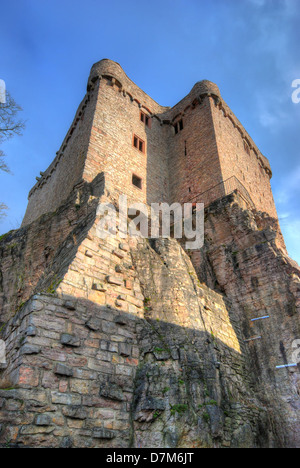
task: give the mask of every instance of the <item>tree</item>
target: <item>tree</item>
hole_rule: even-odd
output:
[[[14,100],[8,92],[6,92],[6,103],[0,103],[0,145],[11,138],[15,135],[22,135],[22,132],[25,127],[24,121],[18,119],[17,115],[22,109]],[[3,151],[0,150],[0,171],[9,172],[10,171],[4,159],[5,155]],[[4,204],[0,202],[0,219],[5,215],[5,211],[7,208]]]

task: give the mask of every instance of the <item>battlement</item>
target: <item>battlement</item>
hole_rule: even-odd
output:
[[[79,107],[72,124],[54,160],[47,170],[37,178],[37,182],[29,194],[29,202],[23,225],[30,223],[42,214],[56,210],[69,195],[76,185],[84,181],[90,183],[100,172],[104,172],[109,189],[125,193],[133,201],[148,203],[159,202],[185,202],[233,177],[240,181],[250,195],[257,210],[266,212],[276,218],[276,211],[270,185],[271,171],[269,161],[259,150],[242,125],[224,101],[217,85],[207,80],[196,83],[188,95],[172,107],[161,106],[137,86],[126,74],[119,64],[104,58],[92,67],[87,86],[87,93]]]

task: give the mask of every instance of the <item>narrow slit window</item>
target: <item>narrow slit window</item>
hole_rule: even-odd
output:
[[[133,141],[133,146],[140,151],[140,152],[145,153],[145,142],[141,139],[135,135],[134,134]]]
[[[136,187],[140,189],[142,189],[142,179],[134,174],[132,176],[132,184]]]

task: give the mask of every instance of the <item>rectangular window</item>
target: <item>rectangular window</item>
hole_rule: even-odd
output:
[[[176,134],[180,131],[182,131],[184,127],[183,125],[183,121],[181,118],[179,121],[174,124],[175,134]]]
[[[134,174],[132,176],[132,184],[137,187],[137,188],[142,189],[142,179]]]
[[[134,134],[133,141],[133,146],[137,149],[143,153],[145,153],[145,142],[141,139],[135,135]]]
[[[148,115],[141,111],[140,114],[140,118],[141,122],[143,122],[147,127],[151,128],[151,119]]]

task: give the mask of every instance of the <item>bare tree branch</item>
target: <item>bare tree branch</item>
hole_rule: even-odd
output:
[[[7,215],[6,210],[7,212],[8,207],[3,203],[0,202],[0,220]]]
[[[22,132],[25,127],[25,121],[17,119],[17,115],[22,109],[15,101],[7,91],[6,94],[6,103],[0,103],[0,144],[10,139],[15,135],[22,135]],[[3,171],[9,173],[10,171],[4,159],[5,155],[0,149],[0,171]]]
[[[9,139],[15,135],[21,135],[23,130],[25,127],[25,122],[17,119],[17,115],[22,109],[13,99],[7,91],[6,96],[6,103],[0,105],[0,143],[1,143]]]
[[[0,170],[5,171],[3,172],[11,173],[11,172],[4,160],[5,154],[0,149]]]
[[[8,92],[6,92],[6,103],[0,103],[0,144],[10,139],[15,135],[22,135],[22,132],[25,127],[25,122],[21,120],[18,120],[17,115],[23,109],[17,105],[13,98],[12,98]],[[9,173],[10,171],[4,159],[5,155],[3,151],[0,150],[0,171],[3,171]],[[4,203],[0,202],[0,220],[5,216],[8,208]]]

